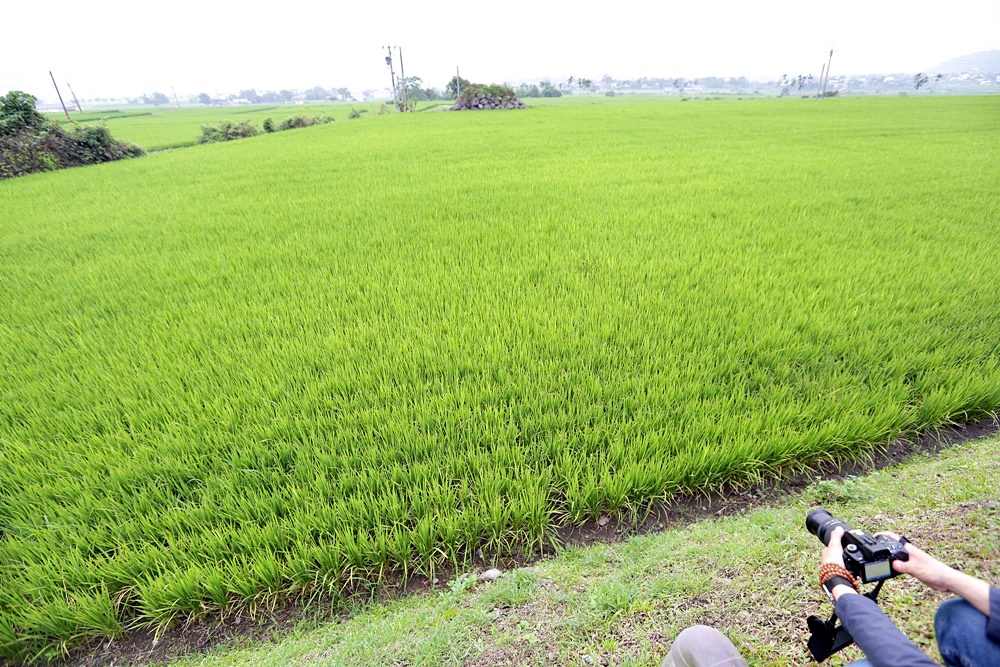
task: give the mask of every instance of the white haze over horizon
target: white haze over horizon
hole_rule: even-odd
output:
[[[267,90],[347,87],[353,90],[389,88],[389,73],[384,60],[386,44],[402,46],[406,75],[421,77],[425,86],[442,89],[458,67],[463,78],[484,83],[593,78],[741,76],[767,78],[818,73],[833,48],[832,74],[916,73],[961,55],[1000,48],[1000,3],[996,0],[957,0],[947,3],[918,3],[889,0],[872,2],[804,3],[799,0],[777,0],[755,3],[709,0],[699,3],[625,1],[595,4],[515,0],[480,4],[443,0],[421,3],[392,0],[335,5],[220,3],[179,0],[166,4],[100,0],[84,5],[54,0],[41,5],[20,2],[4,9],[0,93],[22,89],[50,103],[56,99],[48,71],[52,70],[61,89],[67,81],[80,99],[133,97],[158,91],[185,97],[202,92],[219,96],[245,89]]]

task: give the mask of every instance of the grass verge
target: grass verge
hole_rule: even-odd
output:
[[[804,516],[811,507],[822,506],[849,523],[873,532],[887,528],[898,531],[946,562],[990,581],[1000,581],[1000,546],[993,528],[1000,523],[996,478],[1000,478],[1000,437],[992,436],[858,477],[816,481],[800,493],[771,500],[734,516],[697,522],[625,541],[571,549],[534,566],[506,572],[494,583],[450,582],[430,592],[385,604],[359,605],[349,619],[302,621],[282,637],[257,634],[201,654],[171,662],[176,667],[220,667],[228,665],[658,665],[674,636],[687,625],[705,623],[722,629],[753,665],[807,665],[805,616],[829,613],[829,605],[814,579],[821,545],[804,529]],[[906,577],[887,582],[880,601],[899,627],[924,650],[936,657],[932,628],[933,613],[943,596]],[[860,655],[854,646],[835,656],[828,665],[841,665]],[[77,664],[102,664],[97,653],[77,660]]]

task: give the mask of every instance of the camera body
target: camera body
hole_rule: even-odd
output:
[[[893,569],[891,563],[896,560],[908,561],[908,554],[903,543],[883,535],[873,536],[858,529],[853,529],[845,523],[833,517],[825,509],[815,509],[808,514],[806,521],[806,528],[825,544],[829,543],[830,534],[838,526],[844,529],[842,540],[845,567],[855,576],[865,583],[881,581],[898,575]]]

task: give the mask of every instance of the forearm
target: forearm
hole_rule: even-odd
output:
[[[845,586],[843,591],[834,590],[834,594],[837,599],[835,611],[869,661],[876,667],[893,667],[899,665],[907,665],[913,667],[933,666],[935,663],[906,638],[874,602]]]
[[[957,595],[965,600],[979,611],[988,617],[990,616],[990,604],[989,600],[990,586],[985,582],[976,578],[950,568],[943,578],[942,584],[947,592]]]

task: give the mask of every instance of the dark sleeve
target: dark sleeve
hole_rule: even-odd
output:
[[[1000,643],[1000,589],[991,585],[989,593],[989,616],[987,620],[987,628],[986,633],[988,638],[993,642]]]
[[[932,666],[937,665],[901,633],[875,602],[861,595],[845,594],[839,598],[835,607],[836,613],[870,662],[876,667],[893,667],[904,665],[915,667]]]

